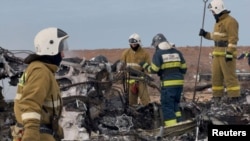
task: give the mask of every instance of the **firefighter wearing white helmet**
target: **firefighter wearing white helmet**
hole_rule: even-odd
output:
[[[120,61],[124,63],[126,66],[127,67],[131,67],[137,70],[142,71],[143,71],[143,68],[138,64],[143,61],[148,63],[150,64],[151,62],[149,53],[144,49],[142,47],[140,36],[136,33],[132,33],[134,34],[130,35],[128,40],[130,48],[125,50],[122,54]],[[138,99],[139,97],[140,99],[140,104],[145,105],[149,104],[150,102],[150,98],[148,92],[147,85],[145,82],[141,82],[137,81],[134,79],[130,79],[128,80],[129,86],[129,104],[131,105],[135,105],[139,104]],[[137,76],[137,74],[130,74],[130,75],[135,77],[139,77],[141,76]]]
[[[222,0],[212,0],[208,6],[208,8],[212,13],[216,21],[214,27],[214,32],[208,32],[203,29],[200,29],[199,35],[207,39],[214,41],[214,46],[212,54],[213,55],[212,70],[212,80],[213,100],[217,103],[221,98],[224,94],[224,83],[227,90],[227,96],[231,99],[227,101],[233,102],[237,101],[238,97],[240,97],[240,86],[236,74],[235,75],[236,69],[237,47],[237,43],[239,39],[238,36],[239,25],[236,19],[230,15],[230,11],[227,10]]]
[[[28,65],[28,66],[19,81],[16,96],[14,100],[14,109],[15,117],[17,122],[16,125],[12,126],[12,134],[14,141],[32,141],[41,140],[52,141],[59,140],[63,139],[63,131],[58,122],[61,113],[62,107],[62,101],[60,93],[60,89],[54,75],[58,68],[64,56],[64,52],[68,47],[65,40],[69,37],[67,33],[60,29],[55,27],[50,27],[44,29],[37,33],[34,40],[35,48],[35,53],[30,55],[24,60]]]
[[[181,112],[179,106],[180,101],[184,83],[184,74],[185,76],[187,70],[187,66],[184,58],[181,52],[177,50],[177,48],[170,44],[162,33],[158,33],[153,37],[151,45],[152,46],[156,49],[154,55],[153,53],[153,57],[151,65],[148,64],[144,62],[139,63],[147,72],[156,74],[160,77],[161,83],[161,99],[160,97],[162,111],[163,113],[163,117],[165,126],[168,127],[175,125],[176,123],[181,121]]]

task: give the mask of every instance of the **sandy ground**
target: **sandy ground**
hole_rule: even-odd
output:
[[[186,46],[188,47],[177,47],[183,54],[185,58],[187,64],[188,70],[186,75],[185,76],[185,83],[184,87],[183,96],[188,100],[193,100],[193,94],[195,94],[196,95],[195,100],[204,101],[210,100],[211,96],[211,90],[209,89],[205,90],[201,92],[195,92],[194,89],[195,84],[196,83],[196,87],[197,86],[201,84],[201,82],[196,82],[195,81],[195,78],[196,74],[201,73],[211,73],[211,63],[212,59],[210,55],[212,51],[212,47],[202,47],[196,46],[192,47]],[[73,57],[71,56],[78,57],[88,59],[100,55],[106,56],[108,60],[112,63],[113,63],[119,59],[122,53],[126,48],[122,49],[107,49],[85,50],[78,50],[67,52],[66,57]],[[250,71],[249,67],[247,63],[247,59],[242,59],[244,60],[238,60],[237,63],[237,70],[243,72],[250,72]],[[151,88],[149,88],[151,99],[153,101],[159,102],[159,97],[160,93],[155,89]],[[242,52],[250,50],[249,49],[249,47],[238,47],[238,54],[239,56]],[[151,57],[152,57],[155,50],[154,48],[145,47],[145,48],[149,53]],[[155,75],[152,76],[155,78],[156,83],[159,82],[158,77]],[[207,83],[209,82],[204,82]]]

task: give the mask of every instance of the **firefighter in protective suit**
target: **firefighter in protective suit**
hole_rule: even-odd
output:
[[[152,41],[152,45],[156,50],[153,56],[152,63],[151,65],[145,62],[141,62],[140,64],[147,72],[151,73],[155,73],[160,77],[161,83],[161,96],[160,101],[161,101],[164,123],[167,128],[168,127],[175,125],[176,123],[181,121],[181,113],[179,105],[183,89],[184,81],[184,74],[186,74],[187,68],[187,66],[184,58],[181,52],[179,51],[169,43],[163,34],[159,33],[160,34],[155,35]]]
[[[129,41],[130,48],[125,50],[122,54],[120,61],[124,63],[127,67],[131,67],[137,70],[143,71],[141,70],[143,70],[139,63],[143,61],[146,62],[151,63],[149,53],[145,50],[142,47],[140,36],[136,33],[135,33],[131,35],[130,34]],[[128,80],[129,86],[129,105],[134,105],[138,104],[138,99],[139,97],[142,105],[146,105],[150,103],[150,99],[146,83],[137,81],[134,79],[130,79]],[[129,75],[137,77],[136,74],[131,74]]]
[[[238,97],[240,97],[240,87],[236,73],[236,64],[237,52],[238,32],[239,26],[236,19],[229,15],[230,11],[226,9],[222,0],[212,0],[208,7],[210,11],[212,11],[213,15],[215,18],[216,22],[214,26],[214,32],[208,32],[203,29],[200,29],[199,35],[207,39],[214,41],[214,45],[212,54],[213,58],[212,65],[212,82],[213,100],[219,101],[224,94],[224,84],[225,84],[229,101],[237,101]]]
[[[64,51],[68,49],[67,42],[68,34],[62,30],[58,28],[54,27],[50,27],[42,30],[35,36],[34,40],[35,50],[35,54],[31,54],[26,57],[24,61],[28,66],[23,74],[20,79],[18,84],[17,91],[14,101],[14,110],[15,116],[17,123],[13,126],[11,128],[14,141],[57,141],[63,139],[63,132],[62,128],[58,125],[58,120],[60,116],[62,108],[62,101],[60,93],[60,89],[54,75],[57,70],[64,55]]]

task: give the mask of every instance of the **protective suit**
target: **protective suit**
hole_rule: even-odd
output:
[[[65,32],[57,28],[51,27],[43,30],[38,33],[35,38],[35,44],[36,54],[32,54],[25,58],[24,62],[28,64],[28,66],[23,74],[20,79],[18,84],[17,91],[14,101],[14,112],[17,123],[13,126],[11,128],[13,139],[15,141],[56,141],[63,139],[63,130],[59,125],[58,121],[60,117],[62,108],[62,101],[60,93],[60,89],[57,82],[55,78],[55,73],[57,70],[64,55],[63,52],[66,48],[66,40],[65,40],[68,36]]]
[[[142,67],[150,73],[155,73],[160,77],[161,83],[161,102],[164,122],[167,127],[175,125],[177,122],[181,121],[181,112],[179,106],[180,101],[184,83],[184,76],[187,70],[187,68],[185,60],[181,52],[179,51],[169,43],[163,34],[159,33],[160,34],[155,35],[152,42],[152,46],[156,48],[156,50],[153,56],[152,63],[150,66],[148,63],[142,62],[144,63],[140,63]]]
[[[142,71],[142,67],[138,64],[142,61],[148,62],[150,65],[151,61],[150,58],[149,53],[142,48],[140,38],[138,34],[134,33],[129,38],[129,40],[130,48],[125,50],[122,54],[121,58],[121,62],[125,63],[127,67],[131,67],[137,70],[138,70]],[[143,82],[137,81],[134,79],[130,79],[128,80],[129,86],[129,104],[132,105],[138,104],[138,99],[139,97],[142,105],[148,105],[146,104],[150,103],[150,98],[148,92],[147,84]],[[131,74],[129,75],[137,77],[136,74]]]
[[[53,116],[53,112],[59,116],[62,105],[62,101],[60,98],[60,90],[58,84],[54,78],[54,74],[57,70],[57,65],[45,64],[39,61],[36,61],[29,65],[19,82],[15,99],[15,108],[14,106],[15,116],[17,121],[20,125],[20,128],[23,124],[25,131],[30,131],[30,134],[27,136],[33,136],[39,139],[39,136],[41,139],[43,135],[39,133],[40,125],[48,126],[48,129],[51,129],[51,136],[53,132],[51,126],[51,117]],[[54,112],[53,110],[54,106]]]
[[[224,84],[226,87],[227,95],[229,98],[240,97],[240,87],[236,73],[236,64],[237,52],[238,32],[239,26],[236,19],[229,15],[230,11],[225,9],[224,4],[222,0],[213,0],[208,7],[212,12],[216,20],[214,27],[214,32],[208,32],[202,29],[200,31],[199,35],[209,40],[213,40],[215,44],[213,49],[212,74],[212,83],[213,97],[221,98],[224,94]]]

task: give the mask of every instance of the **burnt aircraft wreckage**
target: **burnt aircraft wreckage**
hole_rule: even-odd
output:
[[[136,74],[134,79],[145,82],[145,84],[158,90],[160,88],[154,83],[154,79],[145,73],[139,72],[126,66],[122,71],[116,71],[117,66],[119,66],[119,61],[111,64],[105,56],[100,55],[88,60],[77,58],[66,58],[62,61],[61,66],[56,75],[59,84],[61,89],[63,102],[63,109],[60,124],[64,128],[65,137],[62,141],[89,140],[117,141],[120,140],[150,141],[159,140],[174,141],[178,140],[180,141],[207,140],[208,126],[212,124],[216,125],[239,124],[250,124],[250,90],[246,89],[242,90],[242,96],[237,103],[231,104],[227,104],[227,99],[221,101],[221,103],[215,103],[212,101],[202,102],[182,99],[181,104],[182,113],[183,117],[183,121],[172,127],[164,127],[161,114],[161,107],[160,103],[153,102],[145,106],[138,105],[132,106],[128,106],[128,86],[126,82],[130,73]],[[9,85],[16,86],[19,78],[26,66],[23,62],[23,59],[16,56],[15,52],[0,48],[0,79],[9,79]],[[15,118],[13,112],[13,101],[4,101],[5,105],[0,111],[0,141],[11,141],[10,126],[15,124]]]

